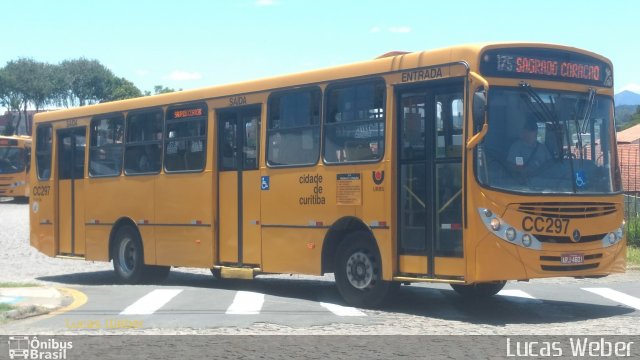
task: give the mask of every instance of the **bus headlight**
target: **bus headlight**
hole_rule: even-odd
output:
[[[526,247],[530,247],[532,243],[532,239],[531,235],[527,234],[524,234],[522,237],[522,244]]]
[[[493,231],[497,231],[500,229],[501,223],[500,225],[500,220],[496,218],[492,218],[490,222],[490,225]]]
[[[491,231],[496,236],[512,244],[527,248],[538,250],[542,249],[542,244],[534,235],[528,234],[518,230],[506,222],[490,210],[485,208],[478,208],[481,219],[487,229]]]
[[[615,232],[615,235],[617,240],[621,240],[623,238],[624,234],[624,223],[622,226],[618,228]]]

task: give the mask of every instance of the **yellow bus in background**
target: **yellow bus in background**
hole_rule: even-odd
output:
[[[30,244],[49,256],[113,262],[116,275],[126,284],[165,278],[172,266],[209,268],[220,278],[251,278],[262,273],[335,274],[337,287],[347,303],[358,306],[378,306],[402,283],[421,282],[449,283],[463,296],[488,296],[497,293],[507,281],[559,276],[598,277],[625,270],[626,241],[623,231],[623,203],[615,140],[612,63],[600,55],[567,46],[524,43],[466,45],[413,53],[394,52],[360,63],[260,80],[95,105],[35,115],[36,146],[33,156]]]
[[[26,200],[29,196],[29,178],[31,155],[31,137],[18,135],[20,136],[0,136],[0,197],[12,197],[18,200]]]

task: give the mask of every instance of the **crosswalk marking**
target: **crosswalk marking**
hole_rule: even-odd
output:
[[[167,303],[178,294],[184,290],[181,289],[157,289],[152,291],[135,302],[122,311],[119,315],[147,315],[152,314]]]
[[[333,313],[338,316],[345,316],[349,317],[358,316],[366,316],[366,314],[359,310],[355,308],[351,307],[347,307],[335,304],[320,302],[320,305]]]
[[[496,295],[507,297],[509,301],[526,303],[532,303],[530,302],[538,303],[542,303],[543,301],[532,296],[526,292],[521,290],[513,289],[505,289],[507,290],[502,290]]]
[[[640,299],[626,294],[609,288],[582,288],[583,290],[591,292],[611,300],[639,310],[640,310]]]
[[[262,308],[264,301],[264,294],[260,293],[245,291],[238,291],[234,299],[232,304],[226,309],[226,314],[237,314],[244,315],[259,314]]]

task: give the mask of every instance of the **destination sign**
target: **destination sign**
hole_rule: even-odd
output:
[[[0,139],[0,145],[7,145],[11,146],[14,145],[18,145],[18,141],[14,139]]]
[[[568,51],[552,49],[528,48],[506,48],[504,49],[494,49],[486,51],[481,58],[480,70],[483,75],[500,77],[525,78],[558,81],[564,81],[587,84],[596,86],[613,87],[613,77],[612,70],[608,63],[592,57]]]
[[[196,107],[173,109],[169,112],[169,119],[182,119],[186,118],[204,116],[206,112],[206,107],[203,105]]]

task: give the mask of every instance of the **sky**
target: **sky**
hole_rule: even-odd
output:
[[[419,51],[475,42],[516,41],[549,42],[582,48],[604,55],[613,61],[615,93],[630,90],[640,93],[640,73],[638,69],[640,22],[640,2],[619,0],[509,1],[356,0],[211,0],[207,1],[185,0],[114,0],[110,1],[66,0],[3,0],[2,26],[4,35],[0,44],[0,67],[8,61],[24,57],[50,63],[76,58],[96,59],[120,77],[128,79],[144,92],[158,85],[179,89],[189,89],[272,76],[367,60],[392,50]]]

